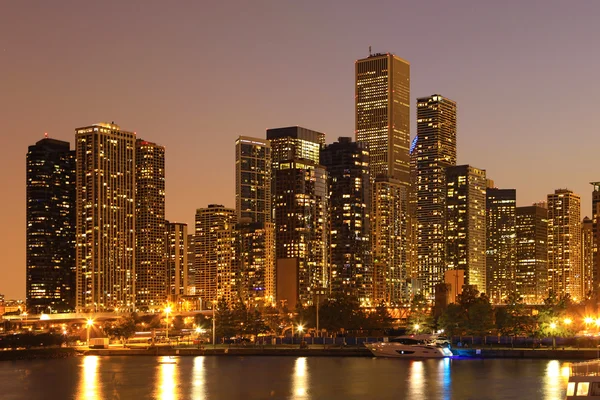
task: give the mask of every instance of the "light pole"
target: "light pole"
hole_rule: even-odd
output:
[[[303,331],[303,327],[302,325],[298,325],[297,328],[297,333],[299,337],[300,343],[301,346],[302,344],[302,339],[300,335]]]
[[[168,318],[171,311],[170,305],[165,308],[166,318],[166,338],[168,342],[169,325]]]
[[[551,333],[552,331],[552,336],[553,350],[554,350],[556,346],[555,345],[555,338],[554,331],[556,328],[556,323],[552,322],[550,325]]]
[[[87,343],[89,347],[90,333],[90,329],[93,325],[94,321],[92,319],[88,319],[86,323],[87,329]]]
[[[213,348],[217,349],[216,348],[216,330],[215,309],[216,305],[214,300],[213,302],[212,313],[212,334]]]

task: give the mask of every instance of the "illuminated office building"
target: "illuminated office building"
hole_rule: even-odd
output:
[[[444,282],[444,273],[447,268],[445,259],[446,221],[446,168],[456,165],[457,106],[455,102],[442,96],[436,94],[431,96],[417,99],[417,139],[413,152],[416,162],[416,184],[414,189],[416,193],[417,245],[417,279],[421,293],[425,295],[428,300],[434,300],[434,289],[437,284]]]
[[[287,302],[289,308],[294,308],[297,302],[304,304],[312,304],[316,294],[322,294],[328,286],[328,195],[327,172],[319,162],[320,147],[325,142],[325,134],[299,127],[267,129],[267,139],[271,141],[273,178],[275,237],[276,251],[276,301]]]
[[[196,290],[195,281],[196,283],[195,274],[195,235],[192,233],[187,235],[187,250],[188,272],[188,282],[187,291],[186,295],[192,296],[196,294]]]
[[[68,142],[45,138],[29,147],[26,160],[26,223],[26,306],[30,313],[71,312],[75,307],[75,153]]]
[[[355,64],[355,109],[356,113],[355,124],[356,142],[367,144],[370,154],[371,176],[373,180],[380,176],[393,178],[408,186],[410,180],[409,176],[410,116],[410,63],[392,54],[388,53],[371,55],[365,59],[357,60]]]
[[[195,237],[196,257],[195,266],[196,294],[201,300],[203,304],[212,305],[212,301],[224,300],[231,303],[238,300],[238,285],[239,281],[238,266],[235,252],[236,238],[236,211],[221,205],[211,204],[206,208],[197,209],[195,220]]]
[[[255,222],[264,223],[272,221],[272,211],[271,206],[272,202],[271,191],[271,146],[268,140],[249,137],[241,136],[236,141],[236,208],[238,221],[247,220],[251,222]]]
[[[167,300],[174,303],[179,301],[185,296],[189,294],[188,244],[187,224],[166,221],[166,243],[165,247]]]
[[[154,143],[139,139],[136,142],[136,227],[136,306],[142,310],[163,308],[167,298],[167,273],[165,259],[165,148]]]
[[[549,289],[553,290],[558,296],[569,294],[575,301],[583,299],[583,281],[581,251],[581,224],[580,197],[568,189],[558,189],[552,194],[548,194],[548,271]]]
[[[503,304],[509,294],[515,292],[516,263],[516,189],[508,189],[488,188],[486,192],[486,246],[487,294],[493,304]]]
[[[582,232],[581,236],[582,240],[581,252],[582,262],[582,291],[584,296],[588,296],[592,291],[594,287],[593,283],[594,275],[594,251],[595,243],[594,238],[593,223],[591,219],[587,217],[585,217],[582,222]]]
[[[466,284],[473,286],[480,292],[486,292],[486,174],[485,170],[466,165],[447,167],[446,172],[447,199],[446,226],[446,260],[448,269],[460,269],[465,271],[465,280]]]
[[[239,266],[240,282],[240,297],[250,305],[270,304],[274,302],[275,296],[275,254],[274,227],[271,222],[262,223],[260,222],[244,222],[237,225],[237,254]]]
[[[548,212],[547,208],[535,205],[516,208],[516,233],[517,237],[516,264],[516,277],[515,282],[516,290],[521,296],[525,304],[541,304],[546,296],[548,291]]]
[[[339,137],[338,142],[325,146],[321,151],[321,164],[326,167],[329,177],[329,202],[330,224],[329,247],[330,258],[329,273],[330,292],[335,295],[349,295],[355,297],[364,304],[370,304],[372,293],[372,272],[370,235],[370,203],[371,189],[369,171],[369,153],[364,144],[355,142],[350,137]]]
[[[119,126],[113,123],[101,123],[76,129],[76,266],[76,310],[87,312],[117,309],[135,310],[135,207],[135,161],[135,133],[121,130]]]
[[[600,244],[600,224],[599,226],[600,218],[600,182],[590,182],[593,187],[592,196],[592,222],[593,240],[594,240],[592,252],[593,252],[593,268],[592,272],[594,289],[600,287],[600,252],[598,251]]]

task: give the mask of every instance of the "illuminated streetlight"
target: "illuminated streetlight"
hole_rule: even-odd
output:
[[[93,325],[94,323],[93,319],[88,319],[86,323],[87,329],[87,341],[89,347],[90,333],[90,329]]]
[[[564,321],[565,325],[570,325],[572,322],[573,321],[569,318],[565,318]]]
[[[171,307],[169,306],[167,306],[164,311],[165,311],[166,315],[166,338],[168,342],[169,325],[168,322],[169,314],[171,311]]]
[[[584,318],[585,325],[586,324],[590,324],[594,322],[593,318],[589,317],[588,317]]]
[[[555,339],[554,330],[556,329],[557,325],[555,322],[551,322],[549,326],[552,331],[552,335],[553,351],[556,347],[555,343]]]
[[[414,330],[417,332],[419,331],[420,327],[420,325],[419,324],[415,324],[414,326]]]

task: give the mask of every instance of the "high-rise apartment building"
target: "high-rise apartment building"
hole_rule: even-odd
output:
[[[503,304],[509,294],[515,292],[517,238],[516,237],[516,189],[508,189],[488,188],[486,192],[486,260],[487,294],[493,304]]]
[[[582,290],[584,297],[591,293],[594,287],[593,283],[594,281],[594,252],[595,244],[593,226],[593,222],[589,217],[585,217],[582,222],[582,232],[581,236],[582,240],[581,252],[582,262]]]
[[[236,211],[221,205],[211,204],[206,208],[197,209],[195,220],[195,232],[196,260],[195,264],[196,294],[204,304],[212,306],[213,302],[223,299],[228,302],[237,301],[238,297],[239,276],[238,267],[235,251],[236,226]]]
[[[600,288],[600,252],[598,251],[600,247],[600,182],[590,182],[593,187],[592,196],[592,224],[593,238],[594,242],[592,251],[593,253],[593,268],[592,272],[593,280],[593,285],[595,289]]]
[[[371,185],[369,171],[369,153],[364,144],[355,142],[350,137],[339,137],[338,142],[325,146],[321,151],[321,164],[326,167],[329,177],[329,202],[330,224],[329,247],[329,284],[331,293],[335,295],[349,295],[355,297],[364,304],[370,304],[372,293],[372,272],[370,234],[370,217]]]
[[[516,277],[515,282],[516,290],[521,296],[525,304],[541,304],[546,296],[548,291],[548,210],[544,207],[534,205],[516,208],[516,233],[517,237],[516,264]]]
[[[113,123],[100,123],[76,129],[76,285],[77,289],[76,306],[77,310],[90,312],[114,309],[135,309],[135,207],[135,178],[136,172],[135,143],[136,137],[135,133],[121,130],[119,126]]]
[[[356,114],[355,125],[356,141],[367,145],[370,153],[371,176],[373,180],[380,176],[393,178],[399,180],[403,184],[408,185],[410,180],[409,176],[410,116],[410,63],[390,53],[371,55],[365,59],[357,60],[355,64],[355,106]]]
[[[270,140],[241,136],[236,141],[236,208],[238,225],[237,249],[240,277],[240,290],[241,298],[249,304],[257,304],[261,302],[273,303],[274,299],[275,259],[274,225],[272,221],[272,170],[271,147]]]
[[[417,200],[416,210],[417,228],[417,277],[421,292],[430,300],[434,299],[434,286],[444,282],[444,273],[447,268],[445,257],[446,223],[446,168],[456,165],[457,106],[455,102],[440,95],[435,94],[431,96],[417,99],[417,138],[413,152],[416,160],[416,185],[415,189]]]
[[[166,263],[166,279],[167,301],[175,303],[179,301],[185,296],[189,294],[188,241],[187,224],[166,221],[165,261]]]
[[[75,151],[71,150],[68,142],[45,138],[30,146],[27,153],[26,190],[26,306],[30,313],[69,312],[75,309],[75,223],[76,219],[75,200]]]
[[[136,306],[143,310],[163,308],[167,299],[167,275],[165,255],[165,147],[137,138],[136,143],[136,194],[135,198],[136,206],[136,223],[135,227],[136,235]]]
[[[581,252],[581,225],[580,196],[567,189],[558,189],[552,194],[548,194],[548,270],[549,288],[559,295],[569,294],[576,301],[582,299],[583,293],[583,282]]]
[[[195,252],[196,254],[195,245],[195,235],[191,232],[187,237],[187,250],[188,272],[188,282],[187,291],[186,295],[194,296],[196,294],[195,261]]]
[[[236,141],[236,204],[237,218],[239,222],[243,221],[264,223],[272,221],[271,172],[271,146],[268,140],[249,137],[241,136]]]
[[[271,141],[273,175],[274,211],[276,254],[276,297],[278,301],[287,301],[288,307],[293,308],[298,301],[304,304],[312,304],[315,294],[321,294],[328,285],[328,198],[327,172],[319,162],[320,146],[324,144],[325,134],[299,127],[267,129],[267,139]]]
[[[460,269],[465,271],[465,280],[466,284],[473,286],[480,292],[486,292],[486,171],[467,165],[462,165],[446,168],[446,177],[447,208],[446,217],[446,260],[448,269]]]

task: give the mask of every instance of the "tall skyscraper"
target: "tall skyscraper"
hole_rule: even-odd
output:
[[[558,189],[552,194],[548,194],[548,270],[549,288],[559,295],[569,294],[575,301],[583,299],[583,282],[581,258],[581,225],[580,196],[567,189]]]
[[[268,140],[249,137],[241,136],[236,141],[236,208],[238,221],[244,221],[264,223],[272,221],[271,172],[271,146]]]
[[[600,286],[600,252],[598,251],[600,247],[600,182],[590,182],[593,187],[592,196],[592,222],[593,240],[594,240],[592,252],[593,252],[593,268],[592,272],[593,280],[593,286],[596,291]]]
[[[417,99],[417,138],[413,152],[416,159],[416,187],[417,205],[416,209],[417,227],[417,278],[422,293],[430,300],[434,299],[434,286],[444,282],[444,273],[447,268],[445,259],[446,194],[446,168],[456,165],[457,106],[455,102],[440,95],[435,94],[431,96]]]
[[[121,130],[119,126],[113,123],[100,123],[76,129],[76,242],[77,310],[89,312],[116,309],[135,309],[135,176],[135,133]]]
[[[516,268],[516,290],[522,297],[525,304],[541,304],[546,296],[548,291],[548,210],[544,207],[534,205],[516,208],[516,223],[517,245],[516,257],[517,261]]]
[[[593,283],[594,277],[594,250],[595,246],[593,226],[593,222],[589,217],[585,217],[582,222],[582,245],[581,249],[582,259],[582,290],[584,297],[591,293],[594,287]]]
[[[188,286],[186,295],[190,295],[192,296],[196,294],[196,287],[195,260],[196,256],[195,255],[196,251],[195,246],[195,237],[194,233],[189,233],[187,239],[187,249],[188,271]]]
[[[26,263],[27,267],[26,286],[26,307],[32,313],[67,312],[74,311],[75,305],[75,151],[70,150],[70,143],[46,138],[30,146],[27,155],[26,219],[27,223],[26,232]]]
[[[516,272],[516,189],[508,189],[488,188],[486,192],[486,247],[487,293],[493,304],[503,304],[508,295],[516,290],[515,282]]]
[[[453,166],[446,169],[447,200],[446,225],[446,260],[448,269],[461,269],[465,271],[465,280],[466,284],[473,286],[480,292],[486,292],[486,259],[485,255],[486,241],[486,171],[467,165]]]
[[[390,305],[402,303],[405,299],[407,272],[410,268],[409,263],[412,248],[411,223],[408,200],[411,185],[409,148],[410,144],[410,63],[392,54],[373,54],[355,62],[355,125],[356,141],[365,145],[369,149],[372,189],[372,236],[371,241],[373,261],[373,290],[372,299],[376,302],[384,301]]]
[[[142,310],[163,308],[167,299],[167,275],[165,255],[165,234],[166,230],[165,221],[165,148],[154,143],[139,139],[136,142],[136,247],[136,306]]]
[[[232,302],[238,300],[238,285],[239,281],[238,266],[235,253],[236,221],[236,211],[221,205],[211,204],[206,208],[201,208],[196,210],[195,229],[196,261],[195,265],[196,281],[196,294],[201,300],[203,304],[214,304],[211,302],[223,299],[228,302]]]
[[[313,303],[315,294],[321,294],[328,285],[328,250],[327,246],[328,224],[328,198],[327,175],[325,168],[319,164],[319,151],[325,139],[325,134],[299,127],[267,129],[267,137],[271,142],[272,153],[275,230],[276,256],[276,296],[278,301],[287,301],[288,307],[293,308],[298,301],[305,305]]]
[[[166,243],[165,248],[167,301],[172,302],[178,302],[185,296],[189,294],[188,243],[187,224],[166,221]]]
[[[321,151],[321,164],[326,167],[329,177],[329,194],[330,230],[329,241],[330,263],[330,291],[336,295],[349,295],[354,296],[364,304],[370,304],[372,293],[372,273],[370,235],[370,203],[371,189],[369,171],[369,153],[364,144],[355,142],[350,137],[339,137],[338,142],[325,146]]]
[[[274,299],[275,259],[274,225],[272,221],[272,170],[271,145],[268,140],[241,136],[236,141],[236,208],[238,225],[237,250],[240,273],[240,293],[243,300],[255,305],[261,302],[273,303]]]
[[[371,55],[367,58],[355,61],[355,104],[356,116],[355,121],[356,141],[367,145],[370,153],[371,176],[373,180],[380,176],[393,178],[399,180],[403,184],[408,185],[410,181],[409,172],[410,159],[409,155],[410,137],[410,63],[392,54],[388,53]]]

